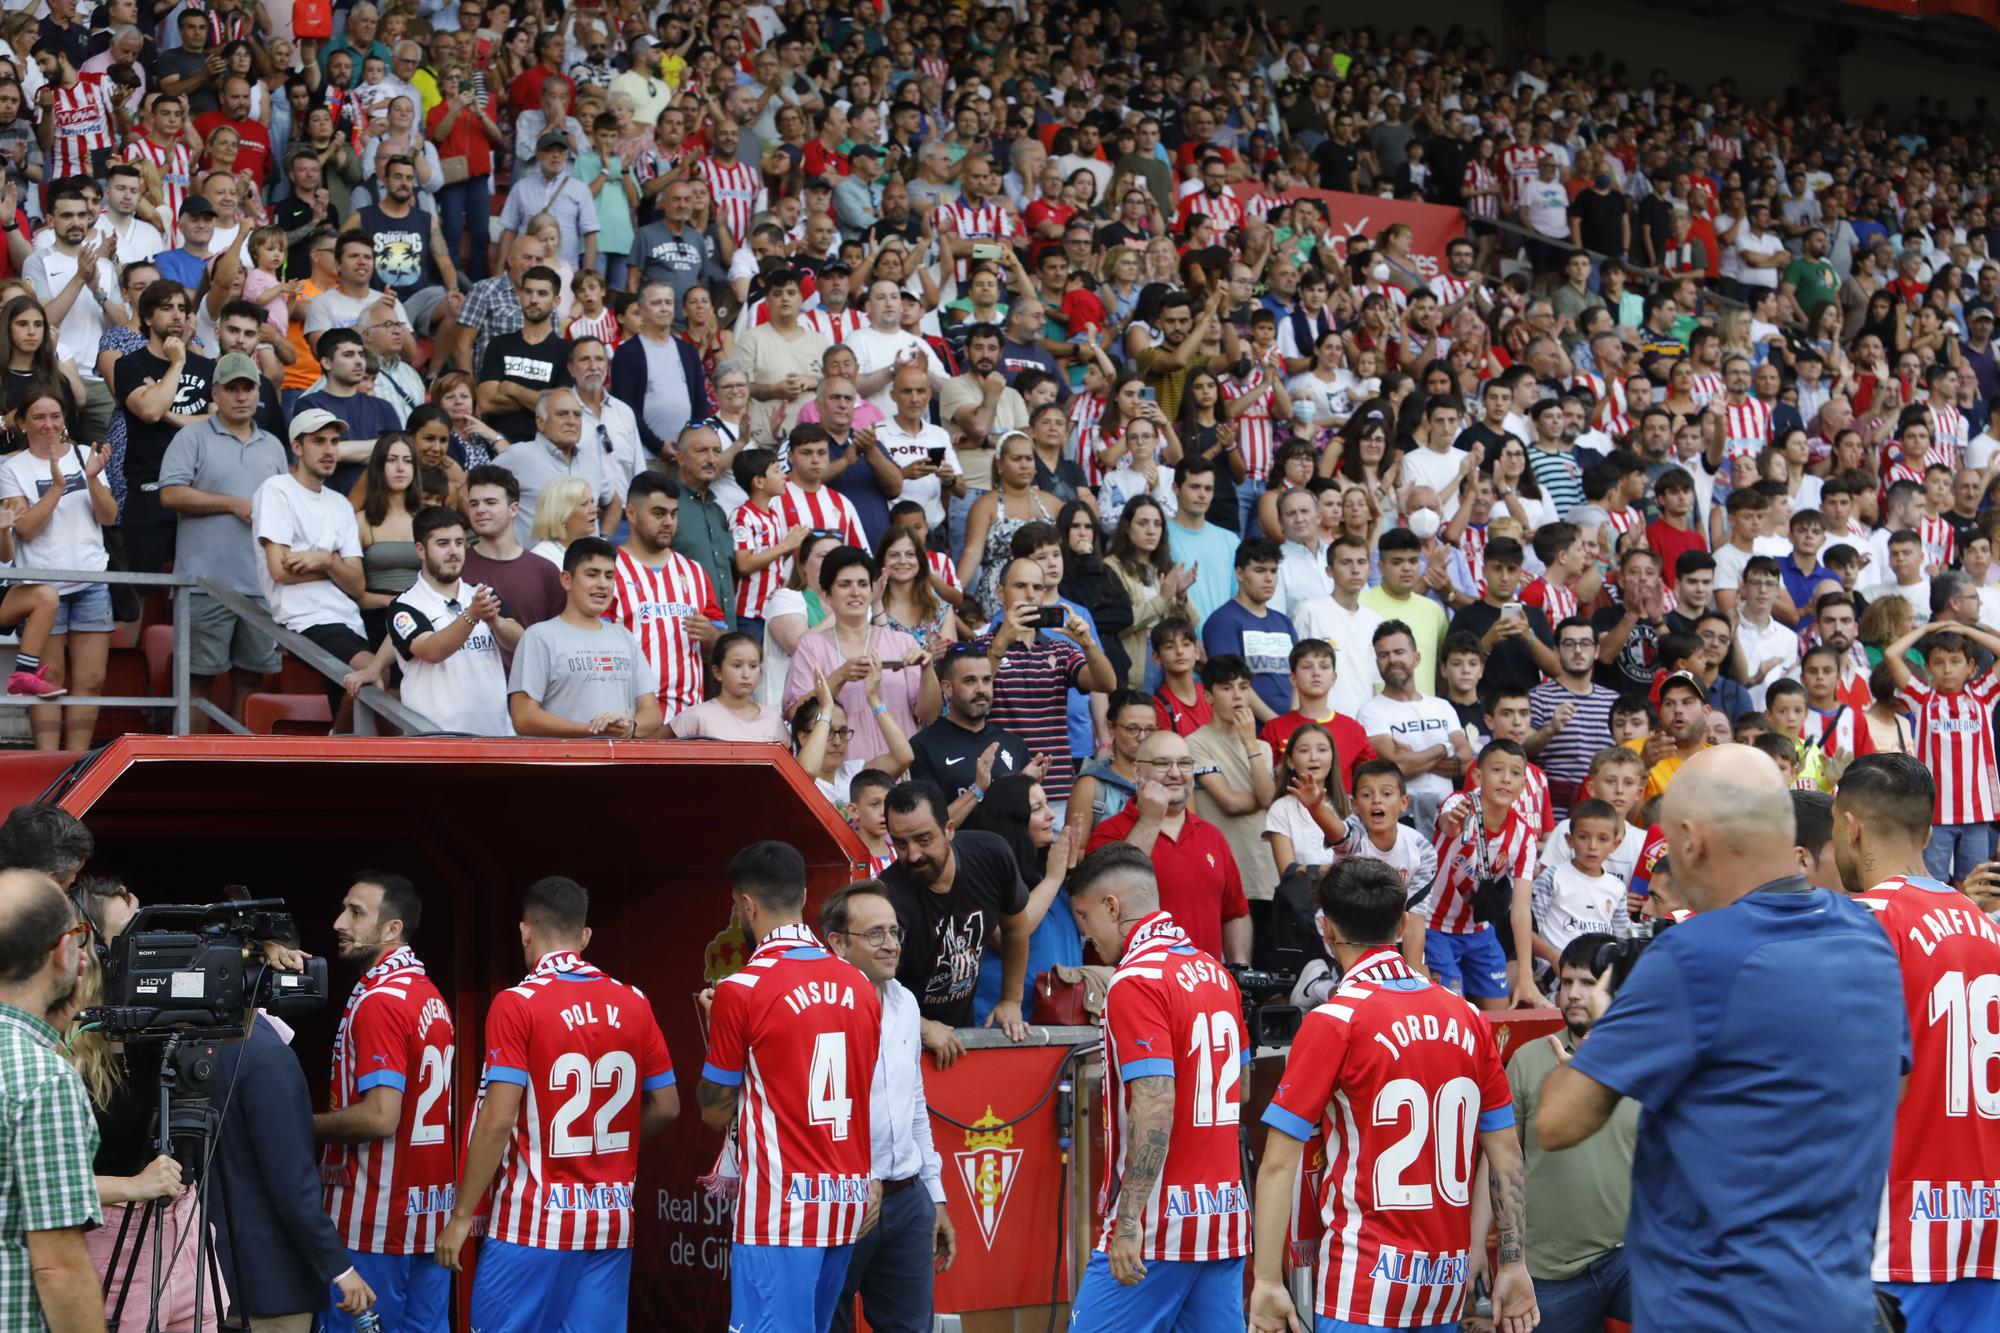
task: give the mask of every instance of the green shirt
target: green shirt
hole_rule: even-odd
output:
[[[82,1079],[61,1053],[58,1035],[42,1018],[0,1004],[0,1170],[0,1329],[31,1330],[45,1327],[27,1248],[27,1234],[99,1225],[103,1215],[92,1171],[99,1135]]]
[[[1819,305],[1834,301],[1837,297],[1841,279],[1831,264],[1824,259],[1814,261],[1801,256],[1793,260],[1783,272],[1782,281],[1794,287],[1798,304],[1801,310],[1810,313]]]
[[[1577,1276],[1601,1255],[1624,1244],[1631,1193],[1631,1172],[1641,1107],[1630,1098],[1621,1098],[1604,1128],[1568,1150],[1548,1151],[1541,1146],[1533,1124],[1542,1083],[1559,1062],[1548,1037],[1534,1039],[1516,1052],[1507,1067],[1517,1129],[1522,1137],[1526,1169],[1527,1267],[1536,1280],[1559,1281]],[[1576,1048],[1567,1030],[1557,1035],[1567,1052]]]
[[[701,565],[709,577],[729,628],[735,629],[736,613],[733,530],[728,516],[710,494],[697,494],[687,482],[682,480],[678,524],[671,549]]]

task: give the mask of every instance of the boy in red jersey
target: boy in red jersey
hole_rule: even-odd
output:
[[[334,929],[341,959],[366,968],[351,994],[336,1033],[330,1089],[331,1109],[314,1115],[314,1136],[325,1145],[320,1165],[326,1205],[358,1274],[376,1291],[375,1312],[397,1330],[443,1333],[449,1328],[450,1275],[428,1260],[455,1195],[457,1138],[452,1122],[453,1021],[443,999],[408,943],[421,921],[422,904],[411,882],[400,874],[362,873],[346,893]],[[344,1331],[352,1327],[352,1317],[329,1305],[322,1326]]]
[[[1937,780],[1937,800],[1923,862],[1932,878],[1949,882],[1961,879],[1994,855],[1993,821],[2000,816],[2000,768],[1996,768],[1996,747],[1992,711],[2000,696],[2000,672],[1976,670],[1975,646],[2000,656],[2000,634],[1956,622],[1934,621],[1909,632],[1883,649],[1883,658],[1902,703],[1914,718],[1916,755]],[[1930,680],[1916,680],[1904,656],[1919,640]]]
[[[1440,808],[1434,834],[1438,870],[1428,892],[1415,897],[1405,926],[1404,949],[1426,976],[1489,1009],[1543,1006],[1532,976],[1532,884],[1538,864],[1536,833],[1514,808],[1525,786],[1527,760],[1520,744],[1496,738],[1482,752],[1476,765],[1477,794],[1453,794]],[[1511,959],[1504,951],[1495,929],[1504,922],[1513,943]],[[1504,889],[1505,901],[1488,902]]]
[[[1930,773],[1913,756],[1885,752],[1855,758],[1840,782],[1833,809],[1835,859],[1842,885],[1877,915],[1898,955],[1909,1018],[1913,1061],[1897,1111],[1891,1160],[1871,1276],[1899,1304],[1909,1333],[1943,1333],[2000,1326],[2000,1231],[1990,1225],[2000,1188],[2000,1095],[1991,1078],[1991,1014],[2000,993],[2000,930],[1966,897],[1923,872],[1936,789]]]
[[[872,1178],[870,1099],[881,1030],[881,1001],[865,974],[826,951],[802,920],[806,894],[805,863],[794,847],[764,840],[736,854],[727,869],[737,919],[757,942],[744,967],[701,995],[709,1016],[709,1045],[697,1094],[704,1123],[715,1130],[736,1127],[741,1181],[730,1262],[731,1327],[746,1333],[822,1333],[830,1325],[862,1217],[880,1198],[880,1183]]]
[[[524,955],[532,970],[522,982],[496,996],[487,1016],[482,1084],[451,1219],[437,1243],[437,1261],[457,1272],[478,1204],[492,1186],[492,1206],[471,1296],[470,1324],[484,1333],[545,1333],[546,1329],[625,1328],[634,1226],[633,1195],[639,1143],[665,1129],[678,1115],[679,1101],[669,1055],[648,1000],[638,989],[614,980],[580,958],[590,939],[587,890],[573,880],[549,876],[529,888],[519,923]]]
[[[1077,928],[1116,969],[1104,1002],[1106,1172],[1099,1203],[1106,1220],[1076,1296],[1072,1332],[1242,1329],[1242,1263],[1250,1248],[1250,1207],[1242,1171],[1238,1126],[1245,1076],[1253,1051],[1242,1030],[1242,998],[1232,977],[1214,958],[1194,947],[1161,903],[1151,858],[1128,844],[1113,844],[1092,854],[1074,869],[1068,883]]]
[[[1489,1024],[1463,1000],[1413,974],[1397,951],[1407,901],[1402,878],[1387,863],[1354,857],[1337,862],[1316,888],[1325,943],[1340,965],[1343,980],[1330,1000],[1305,1016],[1283,1076],[1263,1117],[1268,1128],[1256,1189],[1257,1245],[1249,1324],[1251,1333],[1295,1333],[1303,1327],[1284,1282],[1284,1239],[1303,1144],[1317,1132],[1326,1136],[1327,1163],[1320,1203],[1324,1231],[1318,1258],[1317,1333],[1358,1333],[1373,1329],[1451,1330],[1458,1327],[1468,1289],[1471,1188],[1476,1177],[1475,1150],[1488,1164],[1499,1243],[1493,1295],[1500,1333],[1529,1333],[1539,1316],[1525,1261],[1525,1171],[1508,1085]]]

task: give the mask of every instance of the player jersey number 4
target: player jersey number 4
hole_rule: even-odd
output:
[[[784,926],[767,935],[742,969],[719,982],[710,1012],[710,1037],[703,1077],[708,1083],[739,1088],[737,1132],[741,1185],[733,1239],[739,1244],[826,1247],[853,1242],[868,1203],[872,1147],[869,1101],[881,1030],[881,1001],[860,970],[828,953],[805,926]]]

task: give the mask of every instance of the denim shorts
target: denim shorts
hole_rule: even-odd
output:
[[[77,591],[61,595],[51,634],[53,638],[72,632],[111,632],[115,626],[109,587],[103,584],[91,584]]]

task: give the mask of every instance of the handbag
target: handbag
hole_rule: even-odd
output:
[[[440,158],[442,184],[447,186],[463,183],[470,178],[469,158],[462,154]]]
[[[1034,1022],[1054,1026],[1089,1026],[1095,1024],[1102,1014],[1106,993],[1115,968],[1100,965],[1084,966],[1056,965],[1039,975],[1035,987]]]

